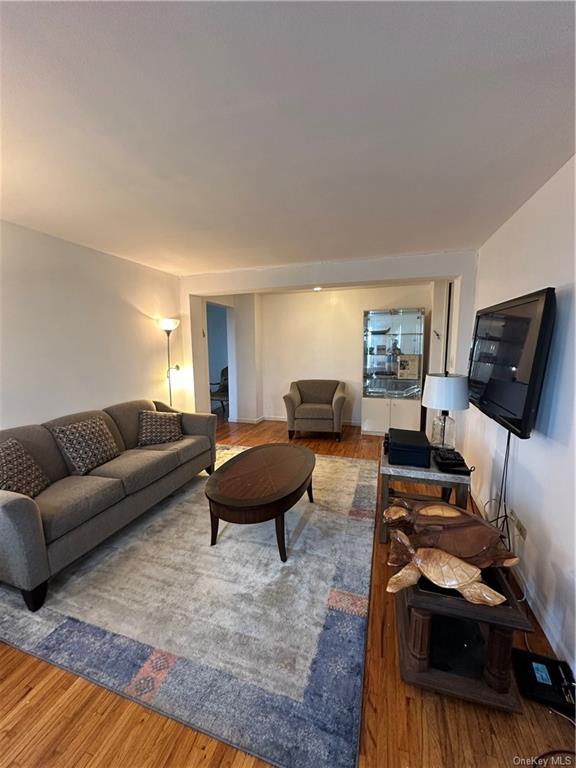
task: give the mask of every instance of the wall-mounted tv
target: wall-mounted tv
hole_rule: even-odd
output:
[[[469,365],[469,380],[470,402],[514,434],[521,438],[528,438],[535,423],[554,323],[555,307],[555,288],[546,288],[531,294],[477,311]]]

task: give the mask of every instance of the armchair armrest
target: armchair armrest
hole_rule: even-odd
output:
[[[290,386],[290,392],[283,396],[287,412],[288,430],[294,430],[295,415],[295,411],[302,401],[299,390],[296,384],[293,381]]]
[[[182,429],[185,435],[204,435],[210,438],[211,447],[212,465],[216,460],[216,434],[217,418],[215,414],[192,413],[182,413]],[[179,413],[178,410],[159,401],[154,401],[157,411],[166,411]]]
[[[15,492],[0,490],[0,579],[22,590],[32,590],[49,579],[50,573],[46,545],[39,508],[32,498]]]
[[[345,385],[344,382],[340,382],[335,391],[332,402],[334,425],[334,431],[340,433],[342,429],[342,425],[343,409],[346,399]]]

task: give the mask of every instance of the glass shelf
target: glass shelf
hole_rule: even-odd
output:
[[[420,399],[422,391],[422,366],[424,335],[424,309],[390,309],[388,310],[372,310],[364,312],[364,363],[363,396],[371,398]]]

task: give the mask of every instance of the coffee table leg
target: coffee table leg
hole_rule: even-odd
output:
[[[285,543],[284,515],[284,512],[275,518],[276,534],[278,547],[280,556],[282,561],[286,562],[287,559]]]
[[[312,483],[312,479],[310,479],[310,482],[307,489],[308,497],[310,502],[312,503],[314,502],[313,493]]]
[[[217,541],[217,537],[219,525],[219,518],[214,514],[210,511],[211,525],[211,546],[215,545]]]

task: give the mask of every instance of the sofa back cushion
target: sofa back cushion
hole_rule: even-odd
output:
[[[156,407],[153,401],[143,399],[139,400],[130,401],[107,407],[105,411],[114,422],[122,437],[124,444],[127,449],[135,448],[138,444],[139,416],[140,411],[155,411]]]
[[[0,443],[0,489],[27,495],[33,498],[50,485],[50,481],[45,473],[35,460],[19,441],[14,438],[10,438]]]
[[[31,425],[7,429],[0,431],[0,443],[10,438],[16,439],[32,457],[52,483],[66,477],[69,473],[63,457],[53,437],[46,427],[39,425]]]
[[[337,380],[324,380],[315,379],[311,380],[300,380],[296,382],[302,399],[302,403],[322,403],[327,404],[331,403],[336,389],[339,383]]]
[[[63,454],[72,474],[79,475],[84,475],[103,464],[119,456],[121,452],[111,432],[101,415],[65,425],[51,425],[51,430]]]

